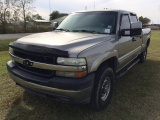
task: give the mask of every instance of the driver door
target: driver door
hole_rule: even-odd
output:
[[[120,36],[119,43],[119,51],[118,49],[119,53],[119,60],[118,58],[119,65],[119,69],[120,69],[124,66],[128,64],[132,60],[134,55],[133,44],[132,37],[128,36]],[[127,30],[125,29],[129,30],[124,32],[126,32],[126,35],[128,31],[128,34],[130,34],[131,23],[130,22],[129,16],[128,14],[124,14],[123,16],[122,14],[121,21],[120,30],[124,29]]]

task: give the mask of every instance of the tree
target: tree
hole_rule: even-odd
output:
[[[54,19],[68,15],[69,14],[63,13],[58,12],[60,11],[54,11],[48,16],[50,16],[50,20],[54,20]]]
[[[145,17],[144,19],[142,15],[140,18],[139,16],[139,20],[143,23],[141,24],[148,24],[151,20],[149,18]]]
[[[26,27],[27,25],[26,20],[27,22],[27,18],[33,10],[35,8],[31,5],[33,4],[35,0],[16,0],[16,8],[19,12],[19,14],[20,14],[22,19],[23,19],[24,28],[24,32],[26,32]]]
[[[31,13],[26,16],[26,21],[32,21],[33,22],[35,20],[45,20],[42,18],[43,17],[38,14],[32,15]]]
[[[45,20],[42,18],[43,17],[38,14],[34,14],[36,15],[32,15],[32,19],[35,20]]]
[[[13,19],[11,20],[16,21],[20,21],[19,12],[15,10],[13,14]]]
[[[2,0],[0,0],[0,23],[2,27],[2,32],[5,33],[6,33],[7,29],[8,28],[6,28],[11,16],[11,8],[13,7],[10,7],[14,5],[14,2],[11,0],[6,0],[2,2]]]
[[[32,16],[33,15],[30,14],[26,15],[26,21],[33,21]]]

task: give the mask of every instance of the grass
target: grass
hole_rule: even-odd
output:
[[[8,47],[9,43],[15,41],[15,39],[10,39],[8,40],[0,40],[0,51],[7,51],[8,49]]]
[[[67,104],[60,102],[52,101],[52,100],[37,96],[25,91],[21,88],[15,85],[15,84],[9,77],[5,66],[6,62],[10,59],[7,51],[1,51],[0,54],[0,114],[0,120],[33,120],[37,119],[50,120],[93,120],[93,119],[98,120],[110,120],[108,119],[115,120],[156,120],[160,119],[160,72],[159,74],[160,68],[160,39],[159,41],[160,35],[160,31],[153,31],[152,34],[151,43],[149,48],[148,53],[147,61],[143,64],[138,64],[135,66],[122,78],[116,84],[112,100],[110,104],[107,109],[100,112],[94,112],[85,105],[75,105]]]

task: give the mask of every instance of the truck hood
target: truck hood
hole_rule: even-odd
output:
[[[48,32],[35,34],[24,37],[17,40],[16,42],[19,43],[27,45],[34,45],[38,47],[39,46],[41,46],[49,48],[53,48],[61,50],[66,51],[68,52],[70,57],[74,57],[76,56],[82,51],[88,48],[103,42],[107,40],[109,40],[113,37],[111,35],[97,34],[88,33],[68,32],[58,31],[54,31],[52,32]]]

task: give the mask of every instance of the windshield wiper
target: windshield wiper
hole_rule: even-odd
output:
[[[63,29],[61,28],[59,29],[54,29],[57,30],[69,32],[71,31],[67,29]]]
[[[74,30],[71,32],[81,32],[94,33],[98,33],[96,31],[84,30]]]

